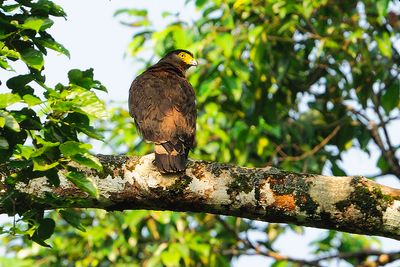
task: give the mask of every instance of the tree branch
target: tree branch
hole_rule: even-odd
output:
[[[378,235],[400,240],[400,190],[384,186],[360,176],[348,177],[333,177],[311,174],[301,174],[283,171],[271,167],[261,168],[245,168],[231,165],[190,160],[186,173],[179,175],[161,175],[152,164],[155,155],[151,154],[141,157],[115,156],[97,155],[105,170],[100,173],[80,167],[81,171],[96,184],[100,195],[97,199],[80,190],[65,178],[65,170],[58,171],[60,187],[50,186],[46,177],[32,179],[25,183],[19,181],[12,189],[5,186],[5,179],[22,170],[0,168],[0,198],[10,197],[16,202],[17,212],[22,209],[51,209],[67,207],[98,208],[109,210],[144,209],[204,212],[242,217],[269,222],[290,223],[306,226],[337,230],[368,235]],[[0,212],[5,214],[6,208],[0,205]]]

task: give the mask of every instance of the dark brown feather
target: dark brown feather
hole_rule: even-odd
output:
[[[131,85],[129,93],[129,110],[130,114],[135,120],[136,127],[145,140],[162,146],[163,150],[156,147],[155,153],[156,155],[155,164],[161,172],[166,173],[183,171],[186,165],[187,157],[189,150],[194,147],[196,127],[196,117],[195,94],[192,87],[185,77],[186,66],[175,59],[172,55],[168,55],[136,78]]]

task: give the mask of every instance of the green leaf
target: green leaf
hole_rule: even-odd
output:
[[[4,57],[0,57],[0,67],[6,70],[10,70],[9,71],[13,70],[13,69],[8,63],[6,58]]]
[[[37,10],[42,12],[48,14],[59,17],[65,17],[66,15],[66,14],[61,6],[58,5],[51,1],[47,0],[39,0],[35,6],[34,7],[35,12]]]
[[[72,141],[68,141],[60,145],[60,147],[59,147],[62,154],[67,157],[73,156],[73,155],[86,153],[88,150],[92,148],[93,147],[89,144],[86,144],[78,142]]]
[[[42,103],[42,100],[39,98],[29,94],[27,94],[23,96],[23,98],[24,102],[28,104],[29,107],[31,107]]]
[[[44,63],[43,54],[39,51],[32,48],[29,48],[22,51],[21,55],[22,59],[28,66],[32,68],[40,71],[43,67]]]
[[[380,18],[386,18],[388,9],[388,6],[390,1],[388,0],[378,0],[377,2],[376,0],[376,5],[378,12]]]
[[[381,104],[385,111],[388,113],[400,105],[400,82],[398,81],[397,81],[385,91],[383,95],[382,94]]]
[[[232,52],[235,43],[234,41],[234,37],[231,35],[233,34],[225,33],[223,34],[219,34],[215,40],[216,44],[220,47],[221,47],[222,51],[223,52],[225,57],[228,58],[231,56]]]
[[[201,255],[205,257],[208,257],[210,253],[210,244],[194,242],[193,242],[189,244],[189,247],[193,250],[197,252]]]
[[[6,84],[8,88],[17,90],[18,89],[19,89],[30,83],[30,82],[34,80],[34,79],[33,75],[27,74],[25,75],[20,75],[13,77],[8,80]]]
[[[203,7],[206,2],[207,4],[207,0],[196,0],[195,3],[196,7],[199,8]]]
[[[79,212],[76,212],[70,209],[66,209],[62,210],[59,210],[59,212],[63,219],[69,223],[70,225],[79,230],[83,232],[86,232],[86,230],[82,223],[81,222],[82,219]]]
[[[35,150],[34,148],[30,146],[26,146],[19,144],[17,144],[16,149],[16,151],[18,154],[26,159],[30,159],[33,152],[35,152]]]
[[[66,100],[70,100],[73,105],[73,109],[81,113],[86,114],[92,117],[103,119],[108,118],[108,113],[107,113],[103,102],[97,97],[95,93],[83,89],[79,87],[72,87],[70,93],[66,96]],[[63,103],[59,103],[60,106],[69,104],[65,102]]]
[[[0,108],[5,108],[10,105],[11,105],[20,101],[21,99],[18,95],[10,93],[3,93],[5,94],[0,94]]]
[[[31,157],[36,157],[40,156],[51,148],[59,146],[60,143],[58,142],[51,142],[43,140],[41,137],[37,136],[33,136],[33,137],[38,145],[40,147],[34,151],[31,155]]]
[[[129,44],[128,46],[128,50],[130,51],[131,56],[134,56],[143,49],[143,44],[145,43],[146,39],[143,35],[136,35],[138,36],[134,36],[132,40]]]
[[[390,58],[392,57],[392,45],[391,43],[389,34],[387,32],[383,32],[382,35],[375,35],[374,38],[376,41],[378,45],[378,47],[381,52],[383,56]]]
[[[36,231],[37,234],[40,239],[45,240],[49,238],[54,232],[55,227],[55,223],[53,219],[49,218],[44,218],[39,222],[40,224]]]
[[[335,161],[331,161],[332,167],[331,166],[331,170],[333,174],[333,175],[338,176],[346,176],[346,174],[338,165]]]
[[[165,250],[161,253],[161,257],[162,263],[166,266],[179,266],[179,263],[181,256],[178,250],[172,249],[172,246],[169,246],[171,247],[167,250]]]
[[[102,135],[98,132],[98,130],[91,126],[90,127],[90,122],[89,117],[85,114],[80,113],[82,112],[73,112],[75,113],[71,113],[65,118],[65,122],[66,122],[70,125],[75,128],[79,131],[86,134],[87,135],[92,138],[98,139],[99,140],[103,140],[103,139]]]
[[[77,85],[86,89],[91,89],[91,88],[103,91],[107,91],[105,87],[98,81],[93,79],[94,76],[92,67],[90,69],[83,71],[77,69],[73,69],[68,72],[68,77],[70,81],[70,85],[71,84]]]
[[[118,9],[114,14],[114,16],[117,16],[121,14],[126,14],[132,16],[138,16],[143,17],[147,16],[147,10],[143,9]]]
[[[34,234],[31,238],[31,240],[44,247],[51,248],[51,246],[49,245],[37,236],[37,234]]]
[[[98,190],[95,184],[82,173],[73,171],[66,173],[66,178],[69,180],[80,189],[88,193],[90,196],[98,198]]]
[[[0,41],[0,55],[6,56],[6,57],[15,59],[19,59],[21,57],[20,53],[15,50],[11,49],[10,49],[6,46],[4,42]]]
[[[2,128],[6,125],[5,124],[6,121],[4,117],[0,117],[0,128]]]
[[[100,162],[97,157],[94,156],[89,154],[90,153],[86,153],[84,154],[78,154],[71,156],[71,159],[78,163],[83,165],[87,167],[96,169],[98,171],[102,171],[102,167],[103,168]]]
[[[277,261],[272,264],[271,267],[286,267],[291,266],[288,261],[280,260],[281,261]]]
[[[53,168],[58,165],[59,165],[59,162],[47,163],[49,162],[40,157],[35,157],[31,160],[33,160],[33,170],[36,171],[46,171]]]
[[[34,41],[35,43],[39,43],[38,44],[53,50],[61,53],[65,55],[69,58],[70,58],[70,54],[68,50],[62,45],[54,40],[53,38],[47,37],[42,37],[40,38],[35,38]]]
[[[382,174],[383,173],[387,172],[390,168],[390,167],[387,161],[383,155],[382,154],[378,160],[377,165],[381,170]]]
[[[0,149],[6,150],[9,149],[9,144],[7,140],[8,139],[4,139],[6,138],[0,136]]]
[[[11,12],[20,7],[22,5],[18,4],[13,4],[11,5],[1,5],[0,8],[4,10],[6,12]]]
[[[1,258],[0,256],[0,266],[4,266],[21,267],[30,267],[35,265],[35,261],[34,259],[20,258],[11,258],[2,256]]]
[[[31,17],[27,19],[26,19],[24,23],[20,25],[19,24],[19,28],[26,29],[28,29],[35,30],[36,32],[40,32],[39,31],[42,26],[44,21],[43,20],[38,18]]]
[[[9,113],[5,111],[0,110],[0,117],[4,118],[4,126],[16,132],[20,132],[20,127],[16,119]]]

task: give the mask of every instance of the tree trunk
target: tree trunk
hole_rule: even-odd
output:
[[[400,190],[384,186],[360,176],[346,177],[334,177],[311,174],[301,174],[283,171],[271,167],[261,168],[245,168],[231,165],[190,160],[186,173],[178,175],[162,175],[157,171],[152,163],[155,155],[151,154],[141,157],[115,156],[97,155],[105,169],[102,173],[80,168],[85,174],[98,187],[99,197],[95,198],[80,190],[65,177],[65,171],[59,170],[60,185],[56,187],[50,185],[46,177],[32,179],[25,183],[20,182],[15,185],[14,194],[10,195],[11,189],[5,186],[5,178],[18,170],[0,169],[0,198],[12,197],[18,212],[18,207],[42,209],[52,209],[66,207],[98,208],[110,210],[144,209],[204,212],[236,216],[263,221],[285,223],[336,230],[367,235],[378,235],[400,240]],[[0,212],[5,213],[5,207],[1,206]]]

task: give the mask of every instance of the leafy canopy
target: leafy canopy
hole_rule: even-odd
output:
[[[7,178],[5,186],[9,188],[10,194],[2,198],[2,203],[9,214],[19,214],[23,223],[21,227],[17,224],[4,232],[26,234],[32,240],[42,245],[47,246],[44,240],[50,238],[56,226],[52,218],[43,218],[43,211],[31,203],[18,203],[18,193],[12,191],[17,182],[28,179],[45,176],[49,177],[49,182],[55,186],[59,186],[58,169],[68,169],[66,177],[79,188],[93,196],[97,196],[97,188],[85,177],[68,163],[72,162],[98,170],[103,169],[97,158],[90,154],[91,145],[86,142],[88,138],[103,140],[102,134],[93,128],[93,120],[105,119],[107,115],[104,104],[97,96],[93,90],[107,91],[98,80],[94,80],[93,68],[83,71],[76,69],[68,71],[69,85],[58,84],[53,88],[48,87],[45,82],[46,78],[42,73],[45,64],[44,59],[50,49],[70,57],[67,49],[56,41],[47,31],[53,24],[52,17],[66,17],[65,13],[61,7],[48,0],[30,1],[21,0],[11,4],[12,1],[0,1],[0,67],[2,72],[9,71],[17,74],[5,82],[6,92],[0,94],[0,166],[4,167],[10,159],[16,160],[11,167],[21,168],[20,172]],[[19,61],[25,62],[26,68],[26,73],[15,73],[13,66]],[[54,201],[51,195],[47,201]]]
[[[336,175],[346,174],[339,164],[343,153],[353,147],[368,153],[375,147],[381,154],[376,166],[382,171],[378,175],[393,174],[400,178],[400,167],[395,155],[399,148],[387,134],[389,125],[399,123],[400,91],[399,70],[400,54],[393,44],[399,40],[400,19],[390,7],[394,4],[388,0],[336,2],[324,0],[310,1],[193,0],[188,2],[194,5],[201,16],[192,23],[181,22],[176,14],[164,14],[173,22],[161,30],[155,30],[145,10],[125,9],[116,12],[115,16],[128,15],[129,19],[122,23],[132,27],[135,35],[128,47],[131,55],[148,66],[168,51],[177,48],[184,48],[194,52],[201,66],[189,74],[189,78],[197,93],[198,117],[197,147],[193,152],[193,157],[252,166],[275,165],[288,170],[320,173],[324,167]],[[56,169],[66,167],[69,160],[97,169],[102,168],[90,154],[90,144],[79,142],[82,135],[101,140],[101,132],[107,133],[107,147],[116,152],[149,153],[151,146],[140,141],[125,106],[110,109],[111,119],[95,129],[91,119],[105,116],[103,105],[93,93],[93,89],[105,90],[98,81],[93,80],[93,71],[72,70],[69,74],[70,84],[48,88],[41,73],[46,48],[69,54],[46,33],[53,16],[66,16],[61,8],[48,1],[20,1],[13,7],[0,0],[1,29],[1,67],[11,70],[13,60],[26,62],[30,72],[7,81],[9,92],[0,97],[0,147],[4,152],[3,163],[10,157],[23,159],[24,166],[30,166],[28,178],[46,174],[57,185]],[[45,265],[55,264],[88,266],[124,264],[159,266],[201,265],[229,266],[231,259],[244,254],[259,254],[274,258],[274,266],[295,266],[295,260],[287,261],[272,255],[279,255],[276,242],[285,232],[292,231],[302,234],[303,228],[290,225],[262,224],[236,218],[201,214],[141,211],[110,213],[90,211],[80,213],[74,210],[61,210],[42,218],[37,212],[16,210],[27,223],[10,230],[27,235],[22,245],[16,245],[8,235],[3,241],[10,252],[25,248],[25,264],[41,258]],[[375,239],[329,231],[311,244],[315,256],[338,253],[351,253],[377,246]],[[96,195],[96,189],[72,168],[67,178],[87,192]],[[36,248],[28,238],[42,245],[54,230],[55,234],[48,241],[52,249]],[[370,257],[351,257],[346,259],[350,264],[361,264]],[[156,57],[140,59],[146,47],[150,47]],[[248,240],[247,236],[256,231],[261,240]],[[31,83],[37,84],[45,90],[41,97]],[[10,177],[8,182],[11,186],[21,177]],[[79,230],[69,229],[68,224]]]

